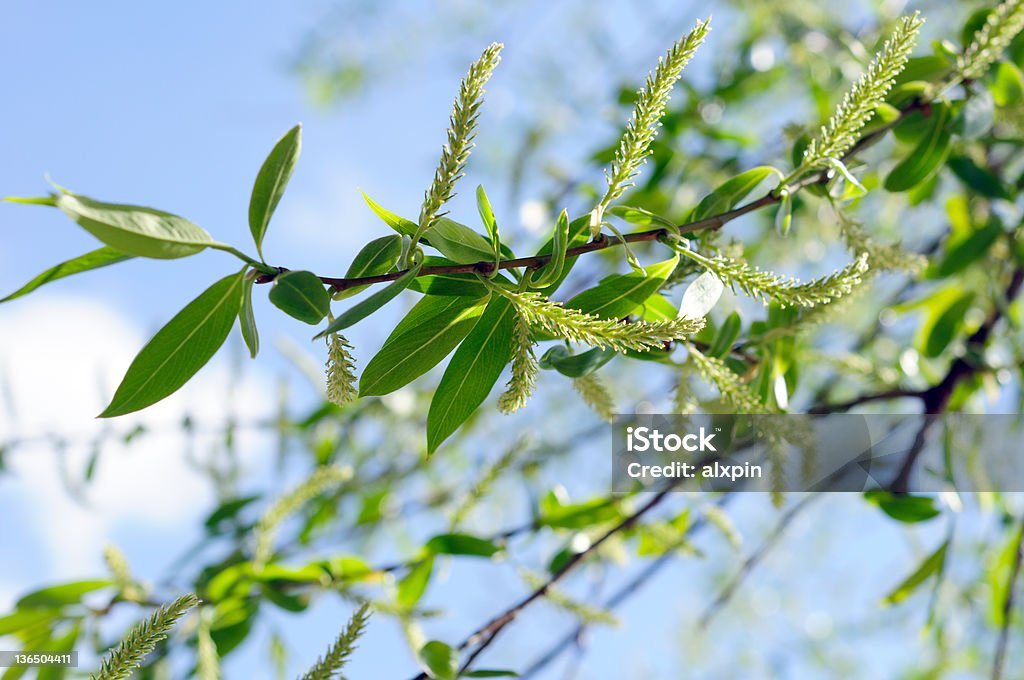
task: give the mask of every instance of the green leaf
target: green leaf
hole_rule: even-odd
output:
[[[864,495],[867,500],[878,507],[888,516],[898,521],[906,523],[916,523],[931,519],[941,514],[940,510],[935,507],[934,499],[930,497],[909,495],[905,494],[897,495],[887,491],[877,489],[867,491]]]
[[[308,607],[310,602],[310,593],[291,594],[286,592],[280,588],[267,584],[262,584],[260,591],[269,601],[283,610],[294,613],[305,611]]]
[[[732,312],[724,321],[715,336],[706,354],[708,356],[719,358],[725,357],[730,351],[740,334],[742,327],[742,321],[740,315],[736,312]]]
[[[587,351],[574,355],[565,346],[557,345],[548,350],[541,358],[539,364],[542,369],[552,369],[570,378],[579,378],[590,374],[602,367],[617,355],[616,351],[609,349],[593,348]]]
[[[570,228],[567,211],[563,209],[557,219],[555,229],[552,237],[551,260],[541,268],[529,275],[529,284],[536,287],[548,286],[559,280],[565,267],[565,261],[569,240]]]
[[[317,324],[326,316],[330,309],[330,297],[320,279],[310,271],[289,271],[277,276],[269,295],[270,301],[281,310],[296,319],[311,325]]]
[[[259,606],[259,600],[234,598],[218,603],[214,610],[210,634],[216,646],[218,656],[222,658],[239,646],[248,636],[251,631],[257,615]]]
[[[244,282],[242,305],[239,310],[239,316],[240,328],[243,339],[250,353],[251,358],[255,359],[259,350],[259,336],[254,314],[252,303],[252,291],[255,280],[252,276],[247,276]]]
[[[926,558],[916,570],[890,592],[883,600],[883,604],[889,605],[898,604],[908,597],[923,583],[932,576],[940,572],[944,565],[946,555],[949,545],[948,539],[940,545],[938,549]]]
[[[489,558],[501,550],[499,546],[488,540],[465,534],[443,534],[432,537],[426,544],[425,549],[433,554],[441,554],[485,557]]]
[[[42,624],[47,624],[62,615],[60,607],[50,609],[36,609],[18,610],[6,616],[0,617],[0,636],[6,636]]]
[[[100,202],[87,197],[71,193],[62,193],[56,197],[56,206],[80,226],[107,245],[125,254],[149,258],[172,259],[193,255],[210,246],[218,245],[204,229],[185,219],[169,213],[145,207]]]
[[[568,237],[566,244],[566,249],[570,249],[586,242],[590,238],[589,222],[591,213],[587,214],[569,222]],[[540,291],[549,296],[554,293],[571,271],[578,258],[574,257],[566,257],[560,274],[551,284]],[[561,238],[557,232],[536,252],[538,256],[553,254],[556,238]]]
[[[648,298],[644,303],[641,318],[642,320],[651,322],[664,321],[670,321],[676,319],[678,315],[678,309],[661,294],[655,294]]]
[[[395,391],[427,372],[447,356],[466,336],[474,326],[482,313],[486,297],[427,296],[420,300],[392,332],[381,349],[368,363],[360,379],[360,396],[378,396]]]
[[[661,288],[667,278],[674,270],[678,262],[678,255],[674,255],[671,259],[648,266],[642,271],[634,271],[627,274],[617,274],[606,277],[596,286],[577,295],[566,302],[564,306],[604,318],[622,318],[630,314]]]
[[[541,501],[537,523],[542,526],[570,529],[581,529],[616,520],[621,518],[621,513],[614,503],[609,503],[607,499],[598,497],[581,503],[571,504],[564,504],[555,493],[549,492]]]
[[[403,609],[412,609],[424,595],[432,574],[434,560],[433,556],[429,556],[415,564],[406,576],[399,581],[397,588],[397,602]]]
[[[623,205],[617,205],[609,208],[607,212],[616,216],[631,224],[639,226],[653,226],[666,228],[675,231],[676,227],[675,223],[670,220],[642,208]]]
[[[419,226],[414,222],[408,220],[388,211],[375,202],[364,193],[361,193],[364,199],[374,213],[379,217],[390,227],[400,234],[412,237],[416,232]],[[421,242],[428,242],[421,238]]]
[[[105,246],[91,252],[56,265],[38,275],[16,291],[0,300],[0,303],[8,301],[25,295],[48,283],[76,274],[104,267],[127,260],[133,257],[109,247]]]
[[[434,394],[427,416],[427,451],[431,454],[480,406],[498,379],[504,367],[511,360],[515,311],[507,297],[500,296],[490,299],[480,320],[455,352]]]
[[[1008,107],[1020,104],[1024,98],[1024,75],[1017,66],[1007,61],[1003,61],[997,64],[994,68],[992,81],[989,88],[995,104],[1000,107]]]
[[[49,195],[51,196],[39,197],[5,197],[1,200],[5,202],[27,205],[40,205],[52,207],[57,207],[57,199],[55,195]]]
[[[942,166],[950,150],[951,136],[949,123],[950,111],[948,106],[936,104],[932,107],[931,124],[926,133],[910,154],[891,170],[884,183],[885,189],[891,192],[900,192],[909,190],[928,179]]]
[[[339,316],[322,331],[313,338],[318,339],[330,334],[340,331],[356,323],[379,309],[396,297],[400,292],[407,288],[416,277],[422,267],[421,263],[408,270],[399,278],[380,290],[361,301]]]
[[[85,580],[52,586],[32,592],[20,598],[16,603],[15,607],[22,610],[27,609],[54,608],[79,603],[85,595],[112,586],[114,582],[107,580]]]
[[[459,657],[458,652],[448,645],[439,641],[430,641],[421,648],[418,654],[419,659],[432,678],[439,680],[455,680],[458,674]]]
[[[781,200],[775,215],[775,227],[776,231],[784,236],[789,233],[792,223],[792,209],[793,201],[791,196],[787,193]]]
[[[465,677],[483,678],[498,677],[520,677],[518,673],[510,670],[483,669],[471,671],[465,674]]]
[[[497,223],[491,206],[482,185],[478,185],[476,192],[476,196],[478,211],[484,226],[488,234],[493,252],[494,261],[497,263],[501,260],[501,245],[500,236]]]
[[[182,386],[209,361],[226,339],[242,304],[244,292],[244,270],[220,280],[191,302],[154,336],[134,359],[108,407],[98,416],[104,418],[122,415],[142,409],[164,399]]]
[[[964,316],[974,301],[974,292],[967,292],[956,299],[939,313],[934,313],[921,328],[922,336],[925,340],[922,354],[929,358],[936,358],[947,348],[962,327]]]
[[[946,246],[946,252],[942,260],[933,267],[929,274],[936,277],[945,278],[962,271],[985,255],[1003,232],[1003,226],[999,220],[993,216],[984,226],[953,243]]]
[[[230,519],[235,519],[239,513],[254,502],[261,499],[261,495],[256,494],[239,497],[224,501],[212,512],[207,517],[204,522],[204,527],[212,532],[217,530],[222,523]]]
[[[967,156],[955,155],[948,160],[947,165],[953,172],[966,186],[985,197],[1012,201],[1013,197],[999,178],[989,170],[980,166]]]
[[[262,259],[262,244],[268,225],[289,181],[300,154],[301,146],[301,125],[296,125],[277,142],[264,162],[256,178],[250,200],[248,217],[250,228],[257,249]]]
[[[709,194],[703,198],[691,214],[688,221],[696,221],[731,210],[737,206],[744,198],[767,178],[775,173],[781,180],[784,176],[778,169],[768,166],[759,166],[744,172],[726,181]]]
[[[464,264],[493,260],[494,256],[491,244],[481,235],[466,226],[446,218],[439,218],[429,230],[429,243],[446,257],[457,263]]]
[[[401,237],[395,234],[375,239],[363,247],[357,254],[345,275],[345,278],[357,278],[382,274],[390,272],[396,266],[401,253]],[[333,296],[337,300],[347,298],[360,292],[369,286],[358,286],[338,292]]]

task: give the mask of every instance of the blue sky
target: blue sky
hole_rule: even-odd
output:
[[[316,109],[288,65],[298,42],[329,13],[325,2],[40,2],[8,0],[0,30],[0,78],[6,92],[0,118],[0,195],[45,194],[45,172],[62,185],[97,198],[149,205],[187,216],[227,242],[251,251],[245,215],[255,172],[276,139],[297,121],[304,123],[303,156],[264,247],[272,263],[340,274],[362,242],[386,232],[360,201],[361,188],[394,211],[413,217],[437,156],[453,94],[464,65],[486,42],[434,21],[436,33],[415,36],[423,58],[399,63],[384,82],[330,110]],[[915,530],[914,541],[855,497],[824,500],[815,511],[829,514],[831,533],[822,533],[812,514],[793,527],[794,544],[819,548],[774,553],[738,598],[746,633],[713,628],[708,639],[686,634],[721,575],[714,566],[738,561],[721,539],[707,540],[708,561],[680,561],[622,610],[623,627],[594,634],[583,677],[673,677],[681,656],[698,653],[718,659],[705,677],[729,677],[732,646],[750,647],[766,677],[789,672],[790,647],[844,621],[876,610],[879,592],[943,535],[941,525]],[[237,265],[227,254],[207,253],[184,261],[137,261],[52,285],[32,296],[0,308],[0,372],[14,385],[20,412],[0,423],[0,435],[30,434],[51,428],[91,434],[97,426],[91,419],[137,347],[178,308]],[[67,501],[55,473],[56,462],[45,445],[11,464],[17,476],[0,477],[0,516],[6,544],[0,557],[0,608],[19,592],[53,579],[97,574],[103,541],[119,543],[142,575],[155,579],[192,536],[208,492],[178,460],[180,442],[170,434],[143,451],[124,451],[102,472],[89,507]],[[548,23],[530,22],[527,13],[506,2],[490,16],[515,78],[496,75],[479,142],[486,172],[474,166],[465,186],[490,178],[500,187],[508,179],[501,166],[512,145],[500,134],[514,128],[525,105],[511,88],[534,46],[571,29],[573,13],[549,9]],[[50,265],[96,247],[91,238],[52,209],[0,205],[0,290],[13,289]],[[456,563],[425,604],[454,603],[459,615],[428,624],[431,635],[454,642],[522,592],[513,568]],[[256,305],[269,352],[248,369],[236,407],[245,415],[264,413],[262,399],[282,370],[300,386],[298,374],[273,347],[274,338],[287,337],[319,358],[320,347],[308,345],[309,329],[274,313],[260,296]],[[294,671],[303,668],[320,653],[348,613],[345,605],[325,600],[303,617],[273,616],[286,633]],[[410,676],[413,666],[395,623],[379,618],[352,665],[353,678]],[[145,417],[171,426],[185,410],[216,417],[228,388],[227,369],[236,342],[198,378],[199,383]],[[516,665],[570,622],[543,605],[504,635],[486,665]],[[899,622],[902,638],[874,638],[880,662],[916,643],[916,621]],[[264,677],[262,649],[249,649],[228,664],[228,677]],[[634,3],[607,3],[627,38],[647,29]],[[769,526],[763,497],[738,502],[740,526],[753,529]],[[356,347],[373,348],[384,338],[379,325],[353,332]],[[254,437],[242,445],[256,468],[271,454],[266,443]],[[707,7],[676,8],[684,31]],[[635,49],[638,64],[652,62],[661,44]],[[518,210],[493,189],[491,199],[509,215]],[[730,12],[716,10],[720,33],[726,34]],[[414,30],[416,11],[410,9],[402,29]],[[394,50],[395,36],[380,35],[380,43]],[[605,109],[595,112],[595,128],[603,126]],[[182,485],[176,493],[165,493],[172,480]],[[362,46],[373,56],[374,34]],[[664,12],[673,2],[650,5]],[[151,500],[153,510],[134,510]]]

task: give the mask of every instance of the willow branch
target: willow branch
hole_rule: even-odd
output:
[[[656,241],[680,234],[719,230],[725,225],[743,216],[769,206],[779,204],[786,193],[790,195],[809,186],[828,182],[833,176],[833,170],[823,170],[802,178],[785,186],[774,189],[755,199],[733,209],[697,220],[679,224],[673,229],[665,227],[616,236],[603,234],[588,242],[566,250],[566,257],[570,258],[627,244]],[[422,267],[417,277],[450,274],[490,274],[497,270],[524,268],[532,270],[539,269],[551,260],[552,255],[536,255],[498,261],[488,260],[471,263]],[[842,157],[845,162],[877,142],[894,126],[912,112],[927,109],[927,103],[916,99],[905,106],[896,119],[864,136]],[[403,276],[408,270],[403,270],[377,275],[351,278],[319,276],[322,282],[337,291],[341,291],[361,286],[391,282]],[[277,274],[264,274],[255,279],[257,283],[269,283],[288,269],[277,267]]]

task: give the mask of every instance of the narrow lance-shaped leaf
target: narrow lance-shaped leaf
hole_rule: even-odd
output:
[[[427,453],[433,453],[484,401],[511,357],[515,310],[506,297],[492,297],[480,320],[459,347],[448,366],[434,394],[427,417]]]
[[[677,225],[672,221],[666,218],[639,207],[623,205],[617,205],[609,208],[608,213],[616,216],[631,224],[642,226],[656,226],[674,230]]]
[[[416,223],[390,212],[374,201],[367,194],[362,193],[363,198],[373,212],[400,235],[413,236],[418,228]],[[426,238],[420,240],[426,243]]]
[[[556,345],[547,351],[539,361],[539,366],[544,369],[552,369],[570,378],[579,378],[587,376],[603,366],[616,356],[617,352],[607,349],[593,348],[582,353],[573,355],[563,345]]]
[[[530,284],[534,287],[542,287],[550,285],[559,279],[564,268],[567,248],[569,244],[569,233],[570,229],[567,210],[563,209],[557,220],[552,238],[551,259],[545,266],[530,274]]]
[[[501,247],[500,236],[497,223],[489,201],[482,185],[478,185],[476,192],[478,211],[484,226],[488,234],[494,254],[494,259],[496,265],[501,261]]]
[[[313,339],[318,339],[325,336],[345,329],[363,319],[382,307],[389,302],[403,290],[407,288],[419,273],[423,263],[418,263],[399,278],[392,282],[387,286],[361,301],[342,314],[329,324],[327,328],[316,335]]]
[[[104,267],[127,260],[134,257],[107,246],[105,246],[91,252],[64,262],[48,269],[37,276],[16,291],[1,299],[0,303],[8,301],[25,295],[48,283],[76,274]]]
[[[466,534],[441,534],[430,539],[425,546],[426,550],[433,554],[440,554],[481,557],[491,557],[502,549],[492,541]]]
[[[433,571],[434,557],[431,555],[413,565],[408,574],[397,585],[397,601],[403,608],[410,609],[416,605],[426,592]]]
[[[397,235],[390,235],[372,240],[358,252],[346,273],[345,278],[357,278],[387,273],[391,271],[396,265],[402,249],[401,237]],[[353,296],[368,287],[364,285],[345,289],[334,294],[334,299],[339,300]]]
[[[774,174],[782,180],[783,174],[778,169],[768,166],[759,166],[746,171],[726,181],[705,197],[700,202],[690,215],[689,221],[695,221],[733,209],[752,191],[767,178]]]
[[[242,304],[244,289],[244,270],[220,280],[191,302],[154,336],[134,359],[111,402],[99,417],[113,417],[137,411],[160,401],[180,388],[209,361],[226,339]]]
[[[257,250],[262,258],[262,244],[268,225],[288,183],[298,159],[301,148],[301,125],[296,125],[283,136],[275,145],[262,166],[255,181],[251,196],[248,215],[250,228]]]
[[[167,212],[134,205],[106,203],[68,192],[63,192],[56,197],[56,206],[83,228],[105,244],[123,253],[147,258],[172,259],[193,255],[208,247],[220,245],[204,229],[185,219]]]
[[[244,341],[250,353],[251,358],[255,358],[259,351],[259,335],[253,310],[252,299],[252,291],[255,280],[253,276],[247,275],[244,282],[243,298],[242,305],[239,311],[239,316],[240,330]]]
[[[495,257],[491,244],[481,235],[464,225],[444,217],[436,219],[431,230],[430,244],[445,256],[458,263],[474,263],[480,261],[486,261]],[[497,246],[500,250],[500,241]]]
[[[272,303],[290,316],[311,325],[319,323],[327,314],[330,308],[330,297],[319,277],[308,271],[288,271],[276,277],[269,298]]]
[[[891,192],[902,192],[910,189],[931,177],[944,163],[951,147],[950,110],[948,106],[943,104],[935,104],[932,109],[932,123],[927,132],[911,153],[891,170],[884,183],[885,189]]]
[[[381,349],[368,363],[360,379],[360,396],[377,396],[390,393],[402,387],[434,367],[458,345],[476,324],[483,310],[487,297],[444,296],[427,296],[420,300],[392,332]]]
[[[908,597],[923,583],[930,577],[941,572],[949,545],[949,540],[942,542],[939,548],[925,559],[916,570],[897,586],[884,598],[883,603],[889,605],[898,604]]]

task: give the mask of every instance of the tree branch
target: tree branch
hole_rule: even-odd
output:
[[[772,532],[756,550],[748,556],[738,571],[722,589],[712,603],[706,608],[699,621],[699,628],[706,628],[712,619],[733,597],[743,582],[760,562],[778,543],[789,526],[799,513],[821,494],[812,493],[804,496],[801,500],[791,507],[781,516]]]
[[[535,601],[544,597],[552,587],[595,553],[600,546],[613,536],[633,526],[641,517],[661,503],[673,491],[674,483],[659,492],[638,510],[618,523],[596,540],[585,550],[575,554],[546,582],[517,603],[485,624],[461,642],[457,648],[461,651],[474,648],[460,670],[460,675],[464,674],[476,659],[494,640],[501,631]],[[421,672],[412,680],[428,680],[429,676],[425,672]]]
[[[674,229],[662,228],[631,233],[621,237],[602,234],[593,240],[567,250],[565,257],[569,258],[631,243],[655,241],[674,235],[721,229],[724,225],[738,218],[762,208],[780,203],[785,192],[778,187],[758,198],[733,209],[701,219],[677,225]],[[551,260],[551,255],[537,255],[498,261],[488,260],[471,263],[422,267],[417,277],[450,274],[475,274],[487,275],[499,270],[522,268],[537,270]],[[896,119],[864,136],[843,157],[844,162],[879,141],[893,127],[913,111],[925,109],[928,103],[915,99],[905,106]],[[402,277],[409,270],[402,270],[378,275],[351,278],[319,276],[320,280],[337,292],[361,286],[390,282]],[[828,182],[833,176],[834,170],[826,169],[808,175],[789,184],[785,188],[790,195],[809,186]],[[288,269],[277,267],[277,274],[266,274],[255,278],[256,283],[269,283]]]

